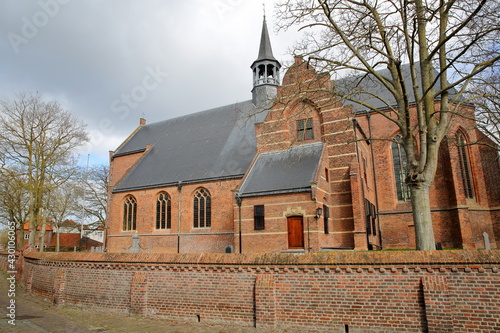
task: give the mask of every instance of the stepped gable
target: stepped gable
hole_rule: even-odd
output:
[[[153,146],[115,188],[113,192],[120,192],[138,189],[159,187],[176,185],[180,182],[191,183],[211,180],[243,177],[251,162],[256,152],[256,144],[254,128],[254,124],[263,120],[267,112],[258,112],[251,101],[246,101],[163,121],[142,126],[115,152],[114,156],[121,156],[144,150],[147,144]]]

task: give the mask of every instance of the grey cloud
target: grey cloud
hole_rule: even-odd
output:
[[[12,98],[14,93],[22,91],[38,91],[47,96],[59,99],[67,108],[86,121],[93,132],[102,132],[101,143],[90,153],[99,155],[98,159],[106,160],[106,150],[111,150],[137,126],[139,117],[145,116],[150,123],[194,112],[250,99],[251,81],[250,65],[257,55],[262,19],[262,4],[254,1],[200,0],[183,1],[93,0],[5,0],[0,3],[0,99]],[[290,37],[271,35],[273,46],[277,58],[286,58],[285,51],[291,43]],[[151,84],[141,89],[149,70],[158,68],[169,76],[153,88]],[[127,114],[116,112],[116,101],[134,93],[132,100],[134,108],[130,107]],[[13,47],[12,33],[26,39]],[[37,31],[27,35],[32,24]],[[270,12],[273,1],[269,0],[267,4]]]

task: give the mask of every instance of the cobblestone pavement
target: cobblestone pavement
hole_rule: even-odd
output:
[[[0,307],[1,311],[0,332],[27,333],[44,333],[51,332],[60,333],[64,332],[73,333],[98,332],[124,332],[128,333],[143,332],[149,333],[172,332],[182,333],[187,332],[200,333],[204,332],[213,333],[263,333],[274,332],[278,333],[285,332],[291,333],[296,331],[286,330],[274,330],[224,325],[210,325],[193,322],[180,322],[169,320],[146,319],[93,309],[84,309],[73,306],[55,306],[50,302],[25,292],[21,286],[17,285],[15,292],[15,325],[9,324],[8,307],[12,298],[8,296],[10,285],[6,272],[0,271]]]

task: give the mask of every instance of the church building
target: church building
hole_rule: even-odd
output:
[[[106,245],[108,252],[218,253],[229,252],[246,253],[389,249],[415,248],[415,236],[409,192],[404,180],[405,154],[397,142],[398,128],[379,114],[332,98],[333,83],[327,74],[319,73],[299,56],[280,79],[280,62],[273,55],[266,23],[264,19],[258,57],[251,65],[253,80],[252,99],[151,124],[141,118],[139,126],[110,156],[109,194]],[[431,207],[436,241],[446,248],[484,248],[484,233],[492,248],[500,246],[500,169],[497,152],[484,145],[466,145],[479,139],[487,140],[474,126],[473,109],[470,105],[470,119],[456,117],[440,148],[438,169],[431,191]],[[369,140],[382,137],[388,140]]]

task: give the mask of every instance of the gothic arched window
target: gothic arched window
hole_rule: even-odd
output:
[[[392,153],[393,157],[394,173],[396,185],[396,189],[398,201],[408,201],[410,198],[410,193],[409,186],[407,185],[405,180],[406,176],[406,168],[407,162],[406,153],[403,147],[401,147],[401,135],[397,135],[394,140],[392,144]]]
[[[196,191],[194,195],[193,203],[194,215],[193,213],[194,221],[194,228],[207,228],[211,226],[211,200],[210,193],[205,188],[201,188]]]
[[[158,195],[156,205],[156,229],[171,229],[171,201],[169,195],[163,192]]]
[[[125,199],[123,207],[124,212],[123,219],[123,230],[125,231],[132,230],[136,230],[136,225],[137,205],[136,198],[130,195],[125,198]]]
[[[459,157],[459,161],[462,178],[463,186],[466,199],[467,198],[472,198],[474,197],[470,165],[468,154],[467,145],[467,141],[463,132],[457,131],[456,135]]]

